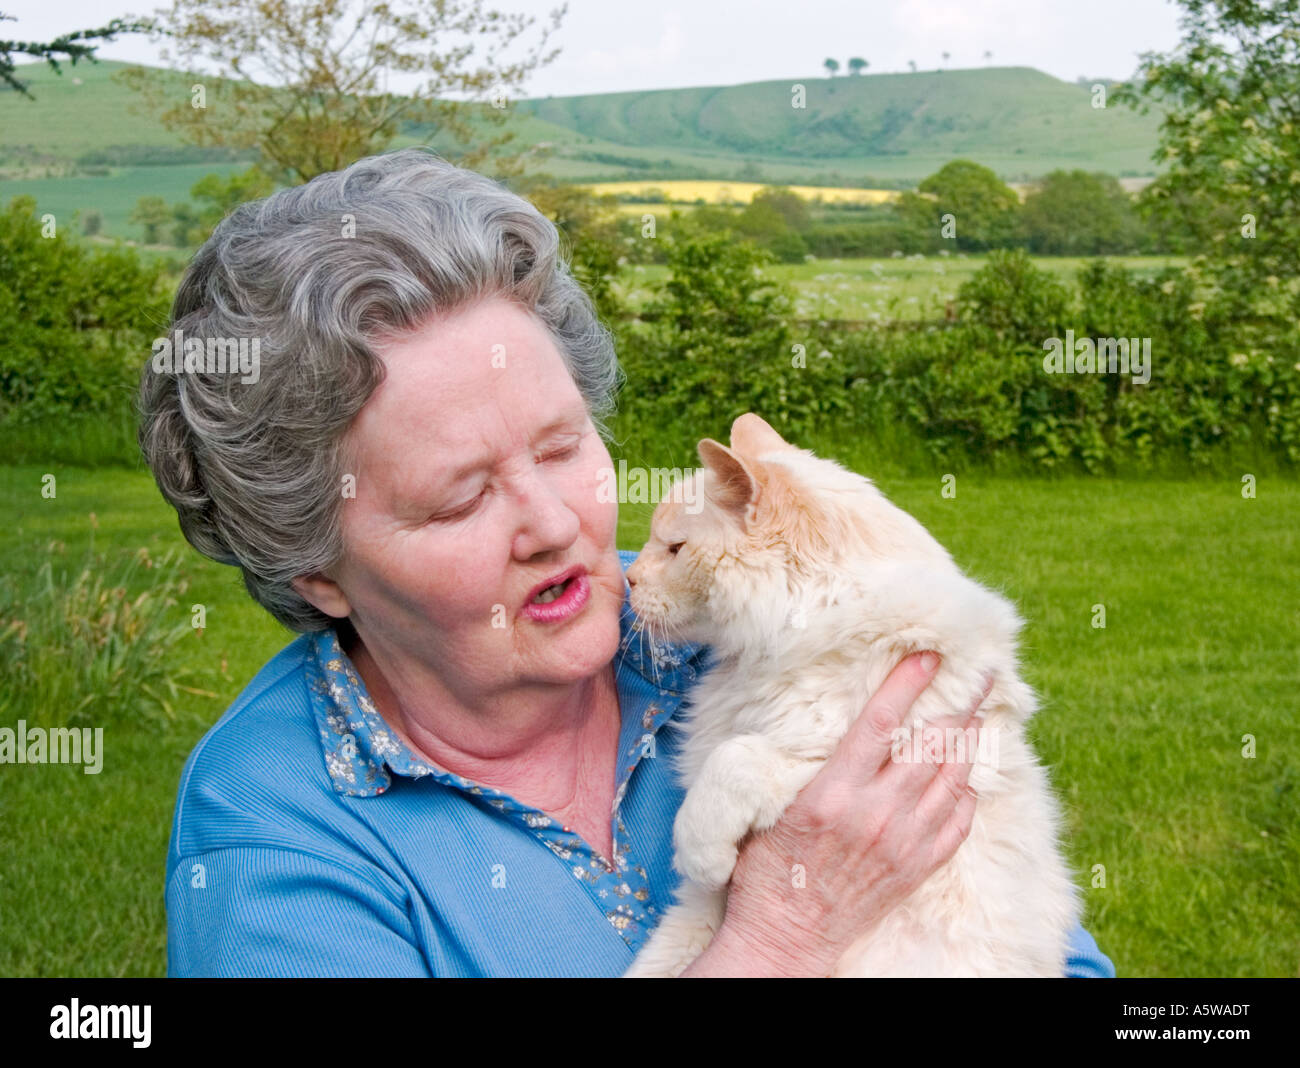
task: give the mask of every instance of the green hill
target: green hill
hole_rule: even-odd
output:
[[[1090,90],[1029,68],[981,69],[803,79],[806,107],[792,108],[793,79],[740,85],[550,98],[520,102],[519,110],[576,133],[653,156],[666,150],[740,158],[775,166],[795,162],[916,180],[936,169],[934,163],[962,156],[986,163],[1010,180],[1035,177],[1056,166],[1082,167],[1129,175],[1150,174],[1159,116],[1140,116],[1123,107],[1093,108]]]
[[[1058,166],[1094,168],[1119,175],[1150,174],[1158,116],[1140,116],[1123,107],[1092,108],[1090,91],[1025,67],[805,78],[806,107],[791,107],[793,79],[746,84],[521,100],[515,103],[520,143],[549,142],[556,150],[550,169],[571,180],[686,177],[740,178],[742,169],[761,180],[794,181],[842,179],[864,183],[871,177],[892,184],[912,184],[950,159],[963,156],[988,164],[1008,180],[1029,179]],[[138,109],[134,94],[111,78],[127,64],[108,61],[66,68],[61,77],[40,63],[19,67],[19,76],[30,81],[35,102],[10,91],[0,92],[0,165],[10,170],[32,164],[76,161],[93,152],[98,163],[199,163],[220,158],[187,146]],[[429,132],[412,127],[401,141],[423,140]]]

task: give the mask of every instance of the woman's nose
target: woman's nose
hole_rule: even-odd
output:
[[[533,478],[526,487],[521,487],[517,499],[520,511],[516,550],[522,556],[528,558],[550,551],[567,549],[577,538],[581,525],[579,515],[567,500],[542,478]]]

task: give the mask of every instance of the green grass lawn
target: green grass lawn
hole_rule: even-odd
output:
[[[938,472],[931,478],[881,479],[882,488],[929,526],[971,573],[1016,599],[1029,622],[1024,659],[1028,676],[1044,697],[1034,736],[1068,812],[1069,853],[1087,901],[1087,925],[1123,976],[1298,975],[1300,965],[1300,733],[1296,732],[1300,485],[1262,478],[1256,500],[1242,499],[1238,481],[1014,480],[959,476],[955,499],[942,498]],[[170,727],[155,731],[127,723],[107,726],[102,774],[87,777],[78,767],[0,765],[0,975],[159,975],[165,968],[163,866],[177,781],[186,753],[259,667],[291,637],[248,599],[236,574],[188,552],[189,591],[175,611],[188,618],[192,602],[207,606],[207,629],[187,639],[175,661],[218,697],[192,697]],[[174,518],[143,471],[59,469],[56,499],[40,497],[43,466],[0,467],[0,496],[9,519],[0,534],[7,571],[36,569],[53,540],[78,559],[96,516],[96,547],[118,553],[183,546]],[[624,505],[618,544],[639,549],[648,528],[649,507]],[[1106,629],[1092,627],[1096,604],[1106,605]],[[1255,758],[1241,756],[1246,734],[1255,738]],[[1105,886],[1093,886],[1097,865],[1104,866]]]

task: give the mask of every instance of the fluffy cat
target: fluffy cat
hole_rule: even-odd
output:
[[[748,832],[769,828],[822,765],[891,669],[908,653],[931,648],[943,657],[938,673],[910,711],[910,727],[969,709],[990,671],[995,683],[981,710],[985,740],[970,779],[979,796],[970,835],[948,862],[841,957],[835,977],[1062,976],[1069,934],[1079,919],[1079,895],[1057,843],[1060,815],[1045,772],[1025,739],[1024,725],[1036,708],[1035,694],[1019,677],[1015,640],[1023,622],[1010,602],[962,574],[946,551],[916,520],[889,502],[870,480],[788,443],[760,417],[747,413],[733,423],[730,449],[708,438],[698,445],[704,469],[685,476],[702,482],[661,502],[653,515],[650,539],[628,571],[632,606],[650,636],[711,644],[716,664],[697,684],[684,717],[679,772],[687,792],[674,825],[675,868],[684,875],[677,897],[626,976],[676,976],[703,951],[722,922],[737,846]],[[917,758],[910,742],[897,752]]]

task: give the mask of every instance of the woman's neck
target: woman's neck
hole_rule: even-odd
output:
[[[617,750],[621,721],[613,662],[594,675],[566,687],[531,687],[517,694],[500,694],[482,708],[464,707],[444,690],[439,694],[411,693],[381,669],[359,637],[347,650],[380,714],[415,754],[435,766],[485,786],[496,788],[575,827],[592,818],[594,809],[607,825],[616,776]]]

